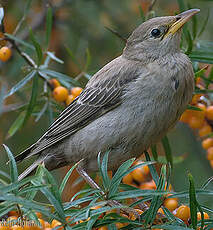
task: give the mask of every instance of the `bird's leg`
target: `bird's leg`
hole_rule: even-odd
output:
[[[79,174],[92,188],[100,190],[102,195],[105,196],[105,194],[97,184],[87,173],[83,168],[81,165],[78,165],[76,169]],[[119,201],[113,200],[108,200],[107,202],[109,206],[113,207],[114,206],[121,206],[120,211],[121,210],[126,213],[129,214],[133,214],[139,218],[140,220],[140,215],[132,208],[123,208],[122,206],[123,205],[118,202]]]
[[[97,184],[87,173],[82,167],[83,166],[78,165],[76,169],[79,174],[92,188],[96,189],[101,190],[101,189]]]

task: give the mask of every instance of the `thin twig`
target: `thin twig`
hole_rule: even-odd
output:
[[[150,6],[149,7],[148,12],[150,12],[153,8],[155,4],[157,1],[158,0],[152,0],[152,2]]]
[[[105,28],[118,37],[125,43],[127,42],[127,39],[120,34],[116,31],[106,26],[105,27]]]

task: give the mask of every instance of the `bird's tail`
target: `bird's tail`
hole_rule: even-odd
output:
[[[31,150],[34,148],[35,144],[32,145],[28,148],[26,149],[18,155],[15,157],[16,162],[19,162],[30,156],[31,156]]]
[[[44,159],[44,157],[41,157],[39,158],[23,172],[19,175],[18,180],[19,181],[21,180],[34,171],[37,167]]]

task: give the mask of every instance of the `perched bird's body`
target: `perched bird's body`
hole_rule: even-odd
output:
[[[109,170],[114,170],[124,161],[132,157],[136,157],[142,154],[151,144],[155,143],[163,137],[170,128],[174,126],[177,121],[191,99],[194,86],[194,77],[191,62],[185,54],[181,53],[179,45],[180,41],[180,30],[174,31],[174,24],[185,17],[184,13],[177,16],[154,18],[144,23],[135,30],[128,40],[125,48],[123,54],[106,65],[93,76],[80,96],[66,109],[62,113],[59,117],[50,127],[44,135],[32,146],[16,158],[18,160],[34,155],[38,155],[38,161],[20,177],[23,177],[36,167],[37,163],[44,161],[46,167],[51,170],[66,165],[75,163],[84,158],[83,165],[87,172],[97,171],[97,155],[100,151],[103,153],[110,149],[109,166]],[[192,12],[190,17],[196,12]],[[157,29],[160,30],[152,32]]]

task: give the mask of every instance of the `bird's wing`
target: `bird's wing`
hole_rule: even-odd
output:
[[[74,100],[59,116],[53,123],[42,137],[32,146],[31,153],[22,153],[22,157],[17,156],[17,160],[21,160],[27,156],[30,156],[38,153],[54,144],[78,131],[97,118],[116,107],[121,103],[121,97],[123,90],[128,83],[135,80],[138,76],[132,68],[127,68],[124,64],[119,67],[119,63],[117,63],[117,68],[113,72],[113,66],[111,62],[93,76],[93,81],[88,83],[86,87],[79,97]]]

